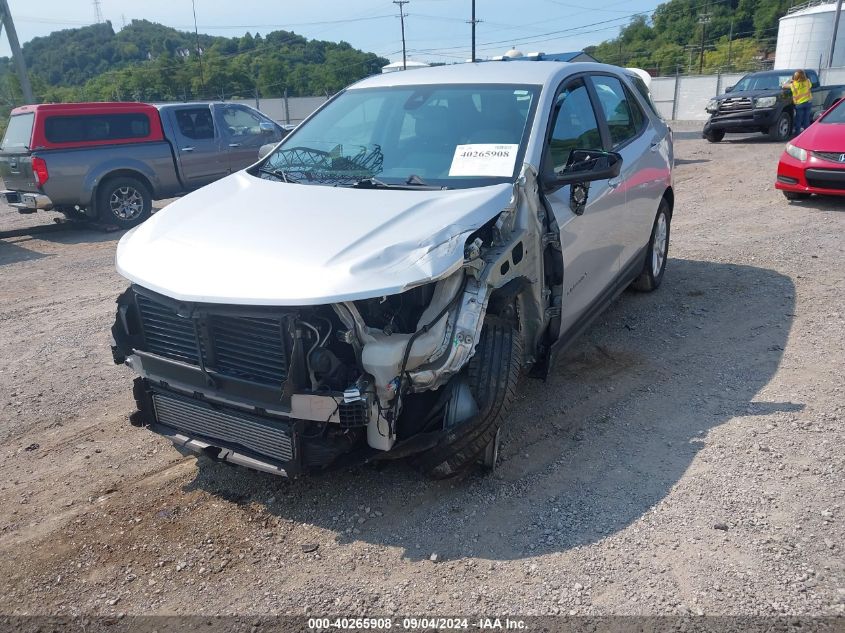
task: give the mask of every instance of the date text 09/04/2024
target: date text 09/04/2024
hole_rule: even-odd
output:
[[[359,630],[366,629],[375,631],[395,629],[406,630],[465,630],[469,629],[486,630],[522,630],[526,629],[524,620],[505,618],[480,618],[410,617],[395,621],[391,618],[370,618],[354,617],[352,618],[309,618],[307,626],[309,630],[315,631],[338,630]]]

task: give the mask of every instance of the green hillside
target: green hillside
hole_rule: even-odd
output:
[[[74,29],[62,30],[27,42],[22,47],[38,101],[213,99],[254,96],[256,89],[262,97],[281,96],[285,90],[292,96],[329,94],[360,78],[378,72],[389,60],[353,48],[347,43],[310,40],[286,30],[231,38],[199,34],[199,45],[203,55],[198,56],[196,35],[144,20],[135,20],[117,33],[109,22]],[[22,101],[10,58],[0,58],[0,98],[8,105]]]
[[[795,2],[791,0],[728,0],[707,2],[702,0],[671,0],[657,7],[652,16],[637,16],[622,29],[618,37],[585,50],[602,61],[619,65],[658,69],[661,74],[672,74],[677,68],[682,72],[698,72],[700,46],[703,33],[705,38],[704,72],[753,69],[757,65],[759,56],[774,50],[777,35],[778,21]],[[705,26],[699,22],[702,15],[708,16]]]

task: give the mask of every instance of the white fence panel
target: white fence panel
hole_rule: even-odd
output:
[[[658,77],[652,79],[649,89],[653,100],[660,114],[664,119],[669,120],[673,117],[673,106],[675,95],[675,77]]]
[[[675,108],[675,118],[679,120],[706,120],[708,116],[704,108],[709,100],[716,95],[717,87],[717,75],[702,75],[700,76],[681,76],[679,80],[680,84],[677,91],[678,97],[678,102]]]

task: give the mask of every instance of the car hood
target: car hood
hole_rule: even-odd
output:
[[[448,274],[463,265],[465,238],[509,205],[513,185],[504,184],[468,189],[431,191],[367,189],[281,183],[238,172],[177,200],[122,237],[117,249],[116,264],[118,271],[132,282],[180,301],[259,305],[311,305],[390,295]]]
[[[775,89],[768,89],[766,90],[733,91],[728,93],[723,93],[713,98],[720,101],[730,98],[750,98],[752,99],[767,96],[779,96],[783,90]]]
[[[845,124],[816,122],[811,125],[797,137],[791,141],[792,144],[807,150],[823,152],[834,152],[845,153]]]

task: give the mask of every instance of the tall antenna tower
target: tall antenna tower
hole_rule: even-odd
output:
[[[97,23],[102,23],[103,21],[101,8],[101,4],[100,0],[93,0],[93,5],[95,10],[96,20]]]

